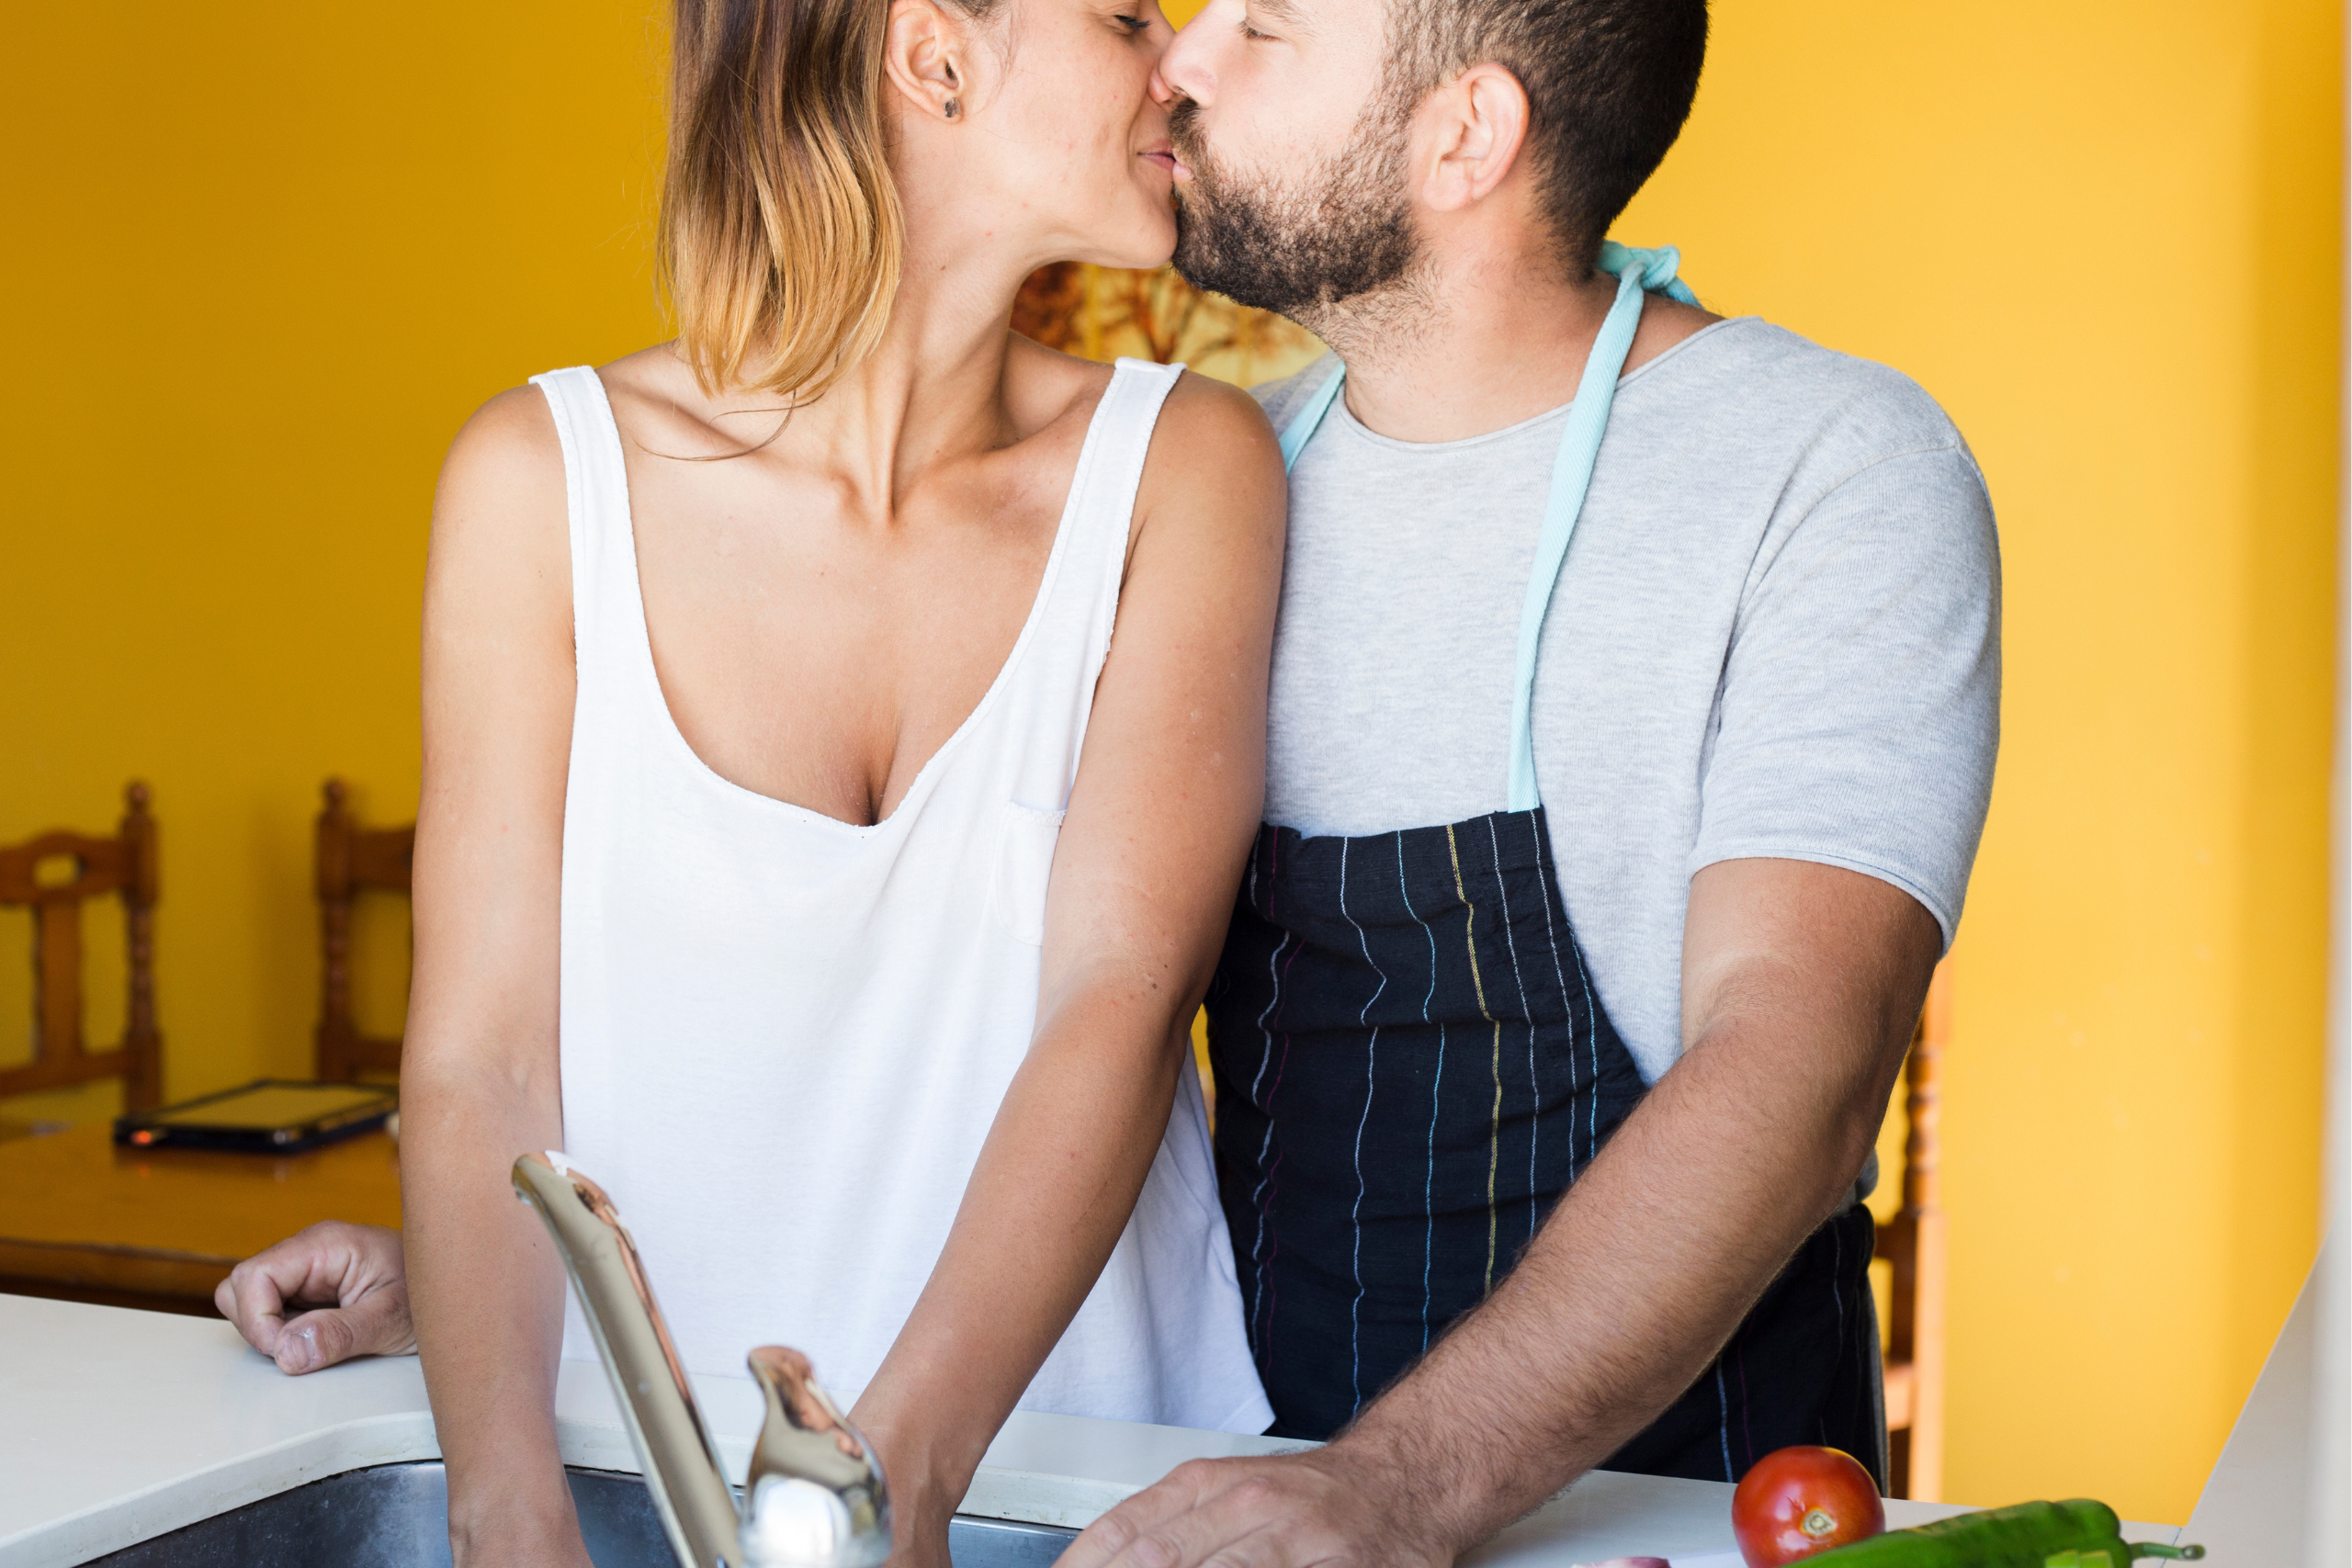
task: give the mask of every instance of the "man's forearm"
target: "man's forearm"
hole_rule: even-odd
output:
[[[1731,1033],[1690,1052],[1634,1112],[1487,1303],[1466,1319],[1340,1440],[1383,1455],[1458,1549],[1482,1540],[1612,1453],[1672,1402],[1707,1365],[1797,1245],[1828,1214],[1851,1181],[1868,1146],[1867,1084],[1835,1109],[1820,1104],[1824,1084],[1785,1071],[1766,1044]]]
[[[1871,1148],[1935,953],[1932,925],[1921,912],[1891,960],[1897,971],[1881,987],[1837,987],[1780,961],[1732,962],[1716,976],[1706,1025],[1563,1201],[1517,1266],[1492,1295],[1335,1444],[1413,1492],[1446,1547],[1465,1549],[1539,1503],[1634,1437],[1705,1369],[1792,1252],[1840,1203]]]

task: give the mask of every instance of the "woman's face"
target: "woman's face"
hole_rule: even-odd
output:
[[[1120,267],[1151,267],[1168,260],[1175,243],[1170,198],[1173,165],[1165,111],[1148,92],[1153,69],[1173,34],[1156,0],[999,0],[999,9],[974,31],[973,76],[958,153],[973,161],[976,184],[991,188],[1009,222],[1029,231],[1040,247],[1039,260],[1077,260]]]

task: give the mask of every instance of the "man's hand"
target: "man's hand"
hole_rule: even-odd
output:
[[[215,1292],[216,1305],[254,1348],[273,1359],[283,1372],[297,1376],[359,1355],[412,1355],[417,1348],[410,1316],[401,1232],[393,1229],[323,1221],[239,1264]]]
[[[1102,1517],[1076,1540],[1060,1560],[1061,1568],[1181,1568],[1215,1562],[1220,1568],[1444,1568],[1454,1561],[1454,1546],[1439,1539],[1442,1522],[1394,1469],[1344,1439],[1322,1450],[1270,1457],[1190,1461]]]

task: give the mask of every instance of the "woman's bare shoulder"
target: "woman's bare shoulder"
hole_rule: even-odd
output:
[[[435,504],[435,536],[495,523],[494,534],[502,539],[532,530],[513,525],[538,521],[562,522],[566,499],[563,447],[548,392],[527,383],[497,393],[478,408],[456,434],[445,461]],[[667,419],[683,425],[694,423],[675,408],[682,391],[694,391],[693,378],[666,343],[626,356],[594,370],[616,423],[627,433],[642,435],[648,425]]]
[[[1189,371],[1178,378],[1161,410],[1149,451],[1138,508],[1138,520],[1175,517],[1197,520],[1197,525],[1238,537],[1281,532],[1286,518],[1286,484],[1276,438],[1256,400],[1240,388]]]
[[[443,501],[455,490],[469,492],[536,486],[552,476],[560,489],[562,470],[561,446],[548,401],[538,388],[528,384],[503,390],[489,399],[471,414],[454,437],[444,463],[441,485]]]
[[[535,874],[554,863],[510,859],[526,839],[504,827],[536,811],[541,830],[559,823],[574,689],[572,587],[565,457],[549,394],[527,384],[496,394],[474,412],[452,441],[435,495],[424,592],[422,686],[427,774],[443,846],[489,821],[499,823],[497,856],[470,856],[462,874],[443,856],[435,885],[445,889],[494,861],[503,876],[523,864]],[[541,831],[533,854],[555,841]]]
[[[1213,443],[1230,458],[1260,467],[1270,460],[1276,474],[1280,472],[1279,445],[1256,398],[1238,386],[1195,372],[1187,372],[1176,381],[1162,410],[1161,425],[1188,439]]]
[[[496,394],[474,412],[451,442],[436,488],[428,564],[428,604],[468,583],[506,585],[554,576],[569,592],[565,472],[561,445],[548,402],[537,386],[524,385]]]

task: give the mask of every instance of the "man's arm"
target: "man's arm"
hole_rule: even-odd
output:
[[[1840,1203],[1871,1148],[1942,942],[1937,920],[1910,896],[1872,876],[1808,862],[1752,858],[1717,863],[1693,877],[1683,947],[1684,1055],[1630,1116],[1494,1293],[1328,1448],[1278,1459],[1194,1461],[1103,1517],[1065,1556],[1066,1568],[1170,1568],[1210,1562],[1266,1568],[1341,1563],[1392,1568],[1448,1563],[1605,1459],[1662,1412],[1706,1367],[1791,1254]]]
[[[319,1223],[238,1264],[214,1292],[216,1307],[237,1326],[248,1342],[290,1375],[301,1375],[356,1356],[414,1354],[416,1346],[409,1310],[400,1231],[329,1220]]]

